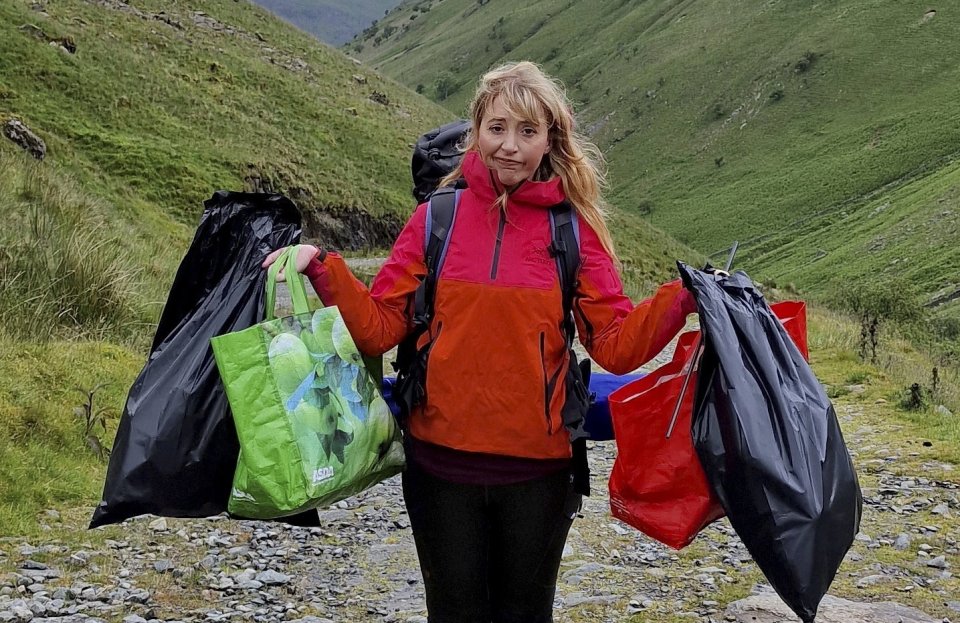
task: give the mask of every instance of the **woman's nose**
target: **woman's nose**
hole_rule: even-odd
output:
[[[507,132],[502,143],[501,148],[503,151],[512,152],[516,151],[517,147],[517,143],[515,135],[511,132]]]

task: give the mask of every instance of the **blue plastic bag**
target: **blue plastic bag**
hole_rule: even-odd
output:
[[[593,441],[608,441],[614,439],[614,435],[608,400],[609,395],[615,390],[632,381],[642,378],[645,374],[637,374],[617,375],[601,373],[594,373],[590,375],[589,388],[591,393],[595,394],[595,399],[587,414],[584,428],[589,434],[589,439]],[[383,384],[383,396],[395,416],[399,416],[399,408],[392,396],[395,377],[385,377]]]

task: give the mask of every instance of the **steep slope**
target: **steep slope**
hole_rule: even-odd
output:
[[[888,240],[887,252],[916,263],[926,253],[897,232],[903,220],[884,220],[876,231],[854,226],[851,208],[883,197],[905,183],[939,186],[952,177],[946,169],[936,181],[923,180],[951,164],[960,143],[960,101],[955,96],[960,77],[960,12],[950,6],[919,5],[883,0],[851,0],[835,3],[712,0],[571,2],[567,0],[541,0],[520,5],[499,0],[422,0],[405,3],[347,49],[392,76],[438,100],[455,112],[462,112],[478,74],[496,62],[523,58],[537,61],[567,84],[580,112],[581,126],[604,148],[610,160],[617,205],[642,215],[674,236],[708,253],[721,249],[734,239],[753,241],[743,247],[740,265],[761,274],[788,275],[807,285],[825,286],[828,270],[806,280],[808,245],[784,245],[802,227],[830,259],[832,245],[851,249],[821,265],[843,266],[842,277],[899,274],[902,267],[868,250],[875,235]],[[939,258],[921,279],[928,294],[960,285],[953,268],[960,260],[956,245],[940,245],[930,251]],[[941,201],[916,203],[904,209],[917,230],[959,210],[956,197],[947,192]]]
[[[218,189],[272,189],[293,196],[304,212],[307,235],[331,248],[381,256],[413,208],[409,167],[411,144],[420,133],[452,118],[448,111],[364,67],[254,5],[230,0],[181,1],[139,0],[5,0],[0,3],[0,275],[0,415],[7,433],[0,436],[0,534],[9,535],[36,528],[36,514],[51,506],[81,506],[85,517],[98,498],[103,481],[103,445],[110,446],[126,394],[139,370],[175,270],[192,237],[204,200]],[[632,293],[638,294],[669,275],[675,258],[695,259],[692,252],[635,217],[618,214],[616,223]],[[46,143],[46,157],[37,162],[5,135],[21,134],[20,122]]]
[[[410,138],[450,117],[449,113],[353,62],[251,4],[234,2],[123,2],[112,0],[38,2],[15,0],[0,3],[0,212],[0,414],[7,425],[0,441],[0,531],[7,535],[34,524],[36,512],[61,502],[93,508],[103,482],[102,444],[109,447],[126,393],[144,361],[144,353],[176,267],[189,242],[204,200],[217,189],[272,188],[294,195],[305,212],[311,234],[341,248],[385,247],[411,209],[408,159]],[[22,122],[46,143],[46,158],[37,162],[6,137],[10,120]],[[84,412],[103,417],[103,422],[83,420]]]
[[[118,0],[67,0],[47,4],[18,0],[0,5],[0,115],[0,121],[19,119],[47,142],[47,162],[64,168],[89,193],[104,200],[102,219],[139,255],[150,273],[149,300],[158,300],[205,200],[216,189],[269,188],[290,194],[306,212],[307,234],[337,249],[386,248],[410,211],[409,152],[416,135],[449,119],[452,114],[294,29],[256,5],[228,0],[202,2],[143,0],[128,4]],[[0,149],[16,152],[16,146],[3,139]],[[661,274],[670,264],[658,259]],[[661,257],[659,247],[650,256]]]
[[[337,46],[346,43],[399,3],[399,0],[352,0],[348,2],[332,0],[255,0],[256,4],[262,6],[301,29],[312,34],[326,43]]]
[[[309,233],[339,248],[386,247],[411,207],[407,158],[411,138],[448,118],[450,114],[285,24],[257,6],[228,0],[201,3],[144,1],[128,4],[115,0],[70,0],[42,5],[18,0],[0,6],[0,121],[19,119],[47,142],[47,162],[64,167],[91,193],[107,201],[103,220],[146,248],[145,258],[171,253],[155,269],[155,277],[169,279],[172,259],[181,253],[204,200],[216,189],[271,188],[291,194],[308,214]],[[2,150],[16,149],[4,139]]]

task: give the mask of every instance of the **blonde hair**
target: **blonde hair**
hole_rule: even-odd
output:
[[[497,97],[509,113],[517,118],[536,123],[543,122],[548,128],[549,151],[534,174],[534,181],[544,181],[558,175],[561,179],[565,195],[574,207],[579,217],[586,221],[597,234],[604,248],[619,266],[606,218],[609,209],[601,194],[606,185],[604,159],[598,148],[574,130],[574,121],[569,100],[562,85],[546,75],[538,65],[524,61],[501,65],[486,73],[481,79],[470,107],[471,128],[464,140],[463,151],[478,151],[478,133],[483,116]],[[460,165],[440,182],[440,186],[451,185],[463,175]],[[503,210],[510,191],[505,189],[497,202]]]

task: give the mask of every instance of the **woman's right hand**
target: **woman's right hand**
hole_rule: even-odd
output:
[[[313,245],[302,244],[297,246],[296,266],[297,272],[302,273],[305,271],[311,261],[323,253],[321,249]],[[276,250],[270,253],[263,262],[262,267],[265,269],[272,265],[281,254],[285,251],[287,247]],[[281,269],[277,276],[277,281],[281,282],[285,280],[284,269]]]

